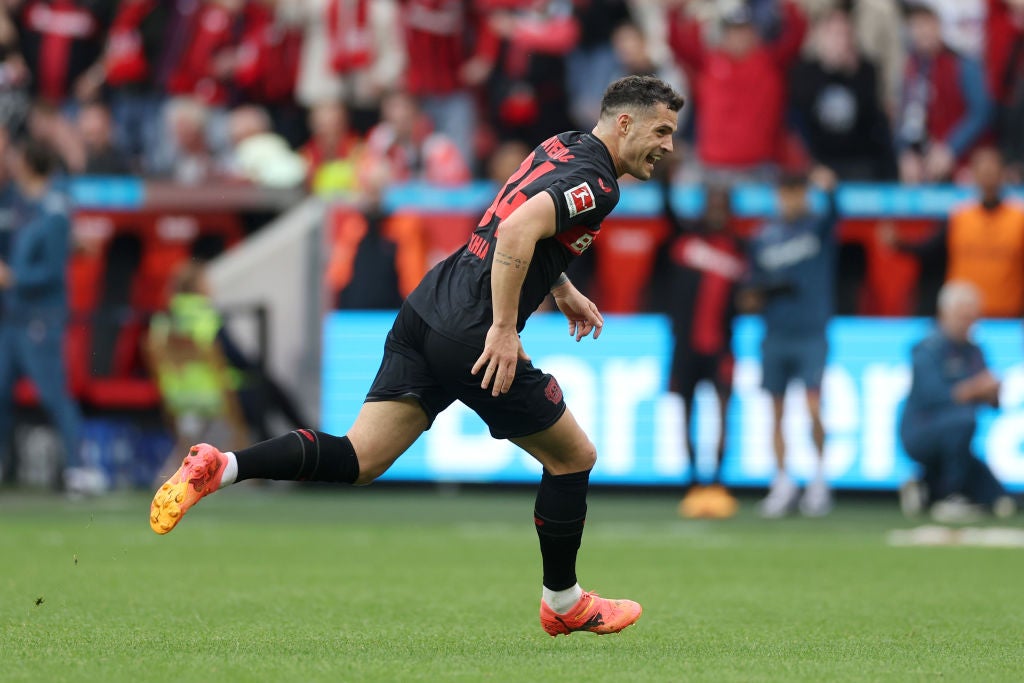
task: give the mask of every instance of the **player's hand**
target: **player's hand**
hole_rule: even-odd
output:
[[[493,398],[508,392],[514,380],[518,360],[531,361],[525,352],[515,328],[492,326],[486,335],[484,350],[471,369],[471,374],[476,375],[484,368],[481,388],[486,389],[490,388]]]
[[[598,338],[603,328],[604,320],[595,304],[576,289],[571,282],[569,282],[557,288],[552,292],[556,305],[568,320],[570,336],[575,336],[577,342],[592,333],[594,340]]]

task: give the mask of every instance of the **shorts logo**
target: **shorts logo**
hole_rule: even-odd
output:
[[[596,208],[596,203],[594,194],[591,188],[586,181],[564,192],[570,219],[577,215]]]
[[[544,392],[547,399],[554,404],[557,404],[561,402],[563,398],[563,393],[556,379],[552,376],[547,385]]]

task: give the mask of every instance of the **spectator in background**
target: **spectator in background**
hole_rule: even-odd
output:
[[[74,99],[87,100],[96,96],[102,83],[102,54],[106,33],[113,11],[113,3],[109,0],[15,0],[14,16],[20,31],[21,47],[29,70],[34,77],[31,82],[33,95],[57,106],[69,105]]]
[[[229,103],[230,87],[237,63],[237,40],[242,24],[245,0],[201,0],[198,8],[191,14],[189,24],[190,40],[174,66],[167,84],[168,93],[173,96],[191,96],[210,107],[224,107]]]
[[[570,130],[568,93],[573,89],[566,86],[565,57],[578,44],[580,32],[579,25],[573,14],[572,4],[563,0],[480,0],[487,11],[487,29],[496,38],[486,46],[481,57],[487,65],[485,91],[488,117],[500,141],[517,140],[533,146],[547,138],[551,130]]]
[[[329,195],[343,193],[353,193],[359,188],[358,175],[359,160],[362,153],[362,139],[350,129],[347,109],[339,102],[324,102],[311,107],[309,114],[310,139],[299,151],[307,164],[307,185],[317,195]]]
[[[488,165],[488,179],[499,186],[505,183],[519,167],[532,150],[524,142],[512,140],[501,144],[491,155]]]
[[[169,100],[164,109],[164,124],[168,141],[165,152],[159,159],[156,169],[158,174],[183,184],[196,185],[217,177],[220,172],[216,158],[207,141],[207,129],[208,111],[205,105],[193,98],[182,97]]]
[[[912,349],[912,383],[900,424],[900,438],[908,455],[922,467],[922,483],[908,482],[901,490],[901,505],[907,515],[918,514],[929,501],[932,514],[937,521],[951,523],[970,521],[980,512],[976,505],[1001,517],[1011,517],[1016,511],[1016,504],[985,464],[974,455],[971,446],[975,431],[977,409],[985,404],[998,408],[1000,383],[987,367],[982,351],[972,340],[971,331],[981,312],[979,293],[972,284],[960,281],[949,281],[941,290],[938,301],[938,328]]]
[[[372,163],[364,166],[363,191],[356,210],[338,214],[338,219],[331,228],[332,236],[326,279],[334,305],[339,309],[388,310],[399,308],[407,295],[415,288],[427,271],[426,245],[419,217],[411,214],[392,214],[384,207],[384,191],[389,183],[389,169],[386,164]]]
[[[571,109],[570,113],[573,125],[584,131],[599,115],[601,99],[607,84],[622,74],[622,68],[612,42],[612,37],[618,27],[631,22],[630,8],[625,0],[577,0],[572,3],[574,15],[579,26],[579,38],[575,46],[566,57],[566,83],[572,84]]]
[[[126,152],[137,168],[152,170],[160,134],[160,114],[164,100],[163,85],[157,78],[156,68],[164,49],[166,28],[169,17],[168,3],[151,0],[121,0],[109,31],[102,59],[104,88],[109,98],[111,110],[115,123],[115,139],[119,147]]]
[[[803,4],[813,10],[812,17],[817,21],[835,9],[847,11],[853,24],[858,48],[863,57],[875,66],[877,75],[878,99],[887,115],[891,116],[897,109],[905,65],[906,49],[904,42],[903,25],[900,3],[894,0],[804,0]],[[813,44],[804,46],[814,48]]]
[[[224,154],[229,144],[227,129],[227,108],[230,104],[231,92],[238,64],[238,41],[243,24],[245,0],[200,0],[198,6],[186,16],[188,40],[178,53],[167,80],[167,92],[172,98],[183,97],[193,98],[206,107],[206,135],[215,154]]]
[[[961,55],[977,60],[982,59],[985,39],[986,0],[909,0],[909,2],[921,2],[932,8],[940,20],[943,42],[951,49]]]
[[[242,102],[259,105],[269,113],[275,129],[294,147],[306,136],[304,114],[295,103],[294,97],[301,51],[302,33],[297,27],[288,24],[279,13],[280,0],[250,0],[244,10],[233,80],[235,97]]]
[[[983,317],[1015,318],[1024,315],[1024,205],[1004,196],[1005,168],[999,151],[992,147],[980,147],[972,155],[971,171],[980,197],[954,209],[949,219],[930,239],[918,244],[899,241],[890,223],[882,233],[883,240],[895,248],[922,258],[934,257],[938,253],[946,258],[934,258],[934,262],[945,263],[945,280],[967,282],[976,287],[981,299],[980,312]],[[919,296],[931,297],[934,292],[922,287]],[[922,274],[922,281],[928,282],[927,274]]]
[[[441,134],[433,131],[429,120],[419,108],[415,98],[404,92],[392,92],[383,100],[381,122],[370,131],[366,144],[366,152],[372,164],[382,163],[386,165],[389,177],[395,182],[404,182],[416,180],[442,185],[456,185],[470,180],[469,168],[453,141]]]
[[[999,145],[1011,170],[1011,175],[1016,182],[1024,182],[1024,0],[988,0],[986,58],[988,85],[998,105],[998,133]]]
[[[716,47],[708,46],[702,34],[702,27],[696,20],[676,15],[671,19],[671,43],[680,62],[689,70],[693,82],[697,124],[697,153],[707,172],[726,178],[765,178],[774,176],[780,152],[780,140],[784,137],[783,116],[786,100],[786,71],[798,56],[806,29],[806,20],[795,4],[787,1],[784,6],[784,19],[778,40],[764,43],[759,36],[750,9],[742,5],[726,16],[723,22],[721,43]]]
[[[68,119],[57,106],[42,100],[38,100],[32,104],[27,121],[27,132],[31,138],[46,141],[55,154],[60,172],[75,172],[85,167],[85,151],[74,123]]]
[[[231,146],[225,165],[228,176],[268,187],[294,187],[300,185],[306,176],[307,170],[305,159],[291,149],[285,139],[273,131],[271,118],[264,108],[254,105],[243,105],[229,112],[228,127]]]
[[[29,113],[30,101],[28,90],[31,75],[20,50],[17,27],[11,17],[7,8],[0,6],[0,127],[10,130],[19,130],[24,124]]]
[[[692,223],[682,222],[672,207],[670,175],[665,174],[663,188],[664,212],[673,232],[659,253],[664,262],[657,263],[651,290],[662,301],[652,301],[654,309],[667,311],[671,319],[674,340],[671,367],[671,390],[681,396],[683,403],[683,437],[689,459],[691,487],[679,505],[680,515],[690,518],[728,518],[735,514],[739,504],[721,484],[721,471],[726,443],[728,406],[731,397],[734,361],[732,350],[732,332],[739,283],[746,274],[745,246],[733,231],[730,187],[713,185],[706,189],[704,215]],[[697,451],[693,431],[696,388],[703,381],[713,386],[718,404],[719,430],[715,464],[708,486],[703,486],[699,475]]]
[[[127,175],[133,171],[128,158],[114,143],[114,129],[110,109],[104,104],[98,101],[82,105],[78,115],[77,126],[79,138],[84,149],[84,167],[72,171],[90,175]]]
[[[53,188],[52,179],[57,167],[54,152],[42,141],[30,140],[16,146],[10,157],[10,169],[22,201],[19,224],[12,236],[8,261],[0,263],[0,288],[3,294],[3,316],[0,322],[0,448],[6,448],[11,441],[13,426],[13,391],[16,380],[23,374],[32,380],[42,404],[60,433],[65,456],[64,485],[69,492],[77,494],[99,494],[105,487],[104,475],[83,465],[79,448],[81,417],[78,407],[68,392],[63,349],[64,335],[68,314],[66,271],[71,248],[71,225],[69,200]]]
[[[612,36],[612,44],[623,75],[647,75],[657,77],[670,85],[678,92],[684,91],[683,77],[669,56],[660,61],[653,54],[646,36],[636,23],[627,22],[618,26]]]
[[[404,0],[402,10],[405,32],[405,43],[408,61],[404,82],[405,89],[419,100],[424,111],[431,119],[436,129],[457,144],[464,159],[471,162],[475,157],[476,101],[468,86],[475,85],[485,61],[477,52],[489,37],[480,33],[483,28],[480,14],[468,0]]]
[[[824,471],[825,432],[821,412],[821,389],[828,351],[827,326],[832,315],[834,298],[837,209],[835,195],[835,176],[828,169],[818,168],[813,173],[814,183],[827,192],[828,209],[824,215],[813,215],[808,211],[806,177],[794,173],[783,178],[777,192],[780,216],[759,228],[751,241],[751,276],[746,290],[741,293],[741,309],[761,311],[765,328],[762,350],[762,385],[771,396],[773,409],[773,441],[777,470],[768,495],[761,503],[760,514],[767,518],[778,518],[791,512],[798,502],[802,513],[809,516],[823,516],[831,510],[832,502]],[[805,390],[817,467],[802,498],[798,487],[786,470],[786,446],[783,429],[786,391],[793,380],[801,380]]]
[[[349,107],[354,126],[364,132],[376,117],[383,94],[396,88],[407,65],[398,4],[395,0],[292,0],[278,6],[282,17],[302,30],[303,36],[296,93],[297,102],[307,108],[324,101],[342,102]]]
[[[938,182],[950,180],[960,163],[984,134],[990,122],[992,111],[992,103],[987,90],[984,71],[978,60],[956,54],[943,43],[939,17],[931,7],[920,0],[916,0],[907,7],[907,25],[910,44],[910,53],[906,69],[900,106],[895,126],[899,161],[900,179],[905,183]]]
[[[815,25],[812,37],[813,56],[802,60],[790,74],[792,104],[809,151],[815,162],[833,169],[842,180],[876,181],[894,179],[896,172],[890,129],[879,99],[875,67],[859,54],[849,13],[842,9],[832,9]]]

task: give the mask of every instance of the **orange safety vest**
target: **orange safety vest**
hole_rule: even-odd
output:
[[[979,203],[973,202],[953,211],[949,223],[947,280],[962,280],[974,284],[980,291],[982,298],[982,317],[1018,317],[1024,314],[1024,205],[1011,201],[1004,201],[994,210],[988,211]]]

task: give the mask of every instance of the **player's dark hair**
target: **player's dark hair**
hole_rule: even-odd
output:
[[[684,98],[663,81],[657,78],[649,76],[626,76],[615,81],[609,85],[604,94],[601,105],[601,117],[619,113],[622,109],[633,108],[651,108],[663,103],[670,111],[677,112],[684,106]]]
[[[34,175],[47,177],[53,174],[59,167],[59,161],[55,151],[47,142],[31,137],[23,139],[16,144],[15,148],[22,158],[26,166]]]

